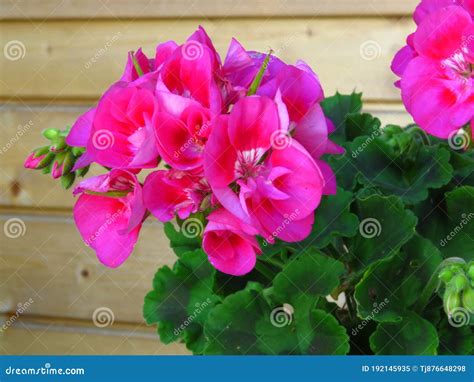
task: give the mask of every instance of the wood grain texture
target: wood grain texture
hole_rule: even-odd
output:
[[[0,214],[0,225],[3,229],[0,238],[0,313],[13,312],[17,305],[33,299],[34,303],[30,304],[27,313],[51,317],[77,318],[91,320],[93,313],[97,308],[104,307],[111,309],[117,322],[143,322],[142,309],[144,297],[151,287],[154,274],[158,268],[164,265],[172,265],[176,259],[163,232],[162,225],[157,222],[144,224],[141,231],[140,238],[131,257],[118,269],[110,269],[100,264],[92,250],[85,245],[75,227],[69,214],[62,216],[36,216],[16,214]],[[8,237],[5,232],[17,233],[9,236],[19,236],[14,238]],[[15,225],[19,230],[14,232]]]
[[[161,343],[153,328],[148,328],[140,324],[121,324],[116,322],[104,328],[95,327],[91,322],[72,320],[48,319],[21,316],[13,321],[12,315],[2,315],[0,319],[0,328],[8,322],[14,322],[0,332],[0,355],[82,355],[87,354],[120,355],[124,354],[133,355],[147,354],[152,355],[179,354],[189,354],[184,345],[180,344],[165,345]]]
[[[43,175],[38,171],[24,169],[22,164],[27,155],[35,148],[47,143],[40,133],[42,130],[49,127],[62,128],[73,123],[78,116],[87,109],[84,105],[56,105],[52,106],[40,105],[23,105],[19,104],[0,107],[0,156],[0,206],[8,207],[12,206],[34,208],[39,210],[54,209],[71,209],[75,200],[72,196],[70,191],[65,191],[58,182],[47,175]],[[391,123],[405,125],[411,122],[411,117],[404,110],[400,104],[366,104],[366,110],[380,117],[384,123]],[[88,176],[104,172],[98,165],[92,169]]]
[[[142,47],[148,54],[153,55],[156,44],[171,39],[181,42],[194,31],[199,23],[203,24],[212,38],[219,52],[224,55],[232,36],[237,36],[247,49],[266,51],[271,47],[279,57],[291,63],[301,58],[308,62],[319,76],[327,94],[331,94],[338,90],[346,93],[356,89],[363,92],[366,100],[400,101],[399,91],[392,85],[396,78],[390,71],[390,63],[394,54],[403,44],[406,37],[414,29],[410,19],[363,18],[303,19],[218,19],[210,21],[178,20],[101,21],[4,22],[0,24],[0,46],[13,42],[21,42],[19,60],[8,60],[5,55],[0,56],[0,99],[25,102],[32,99],[44,99],[50,102],[65,99],[78,99],[94,101],[120,76],[124,66],[127,52]]]
[[[0,0],[0,19],[61,19],[118,18],[156,18],[221,17],[292,16],[372,15],[376,16],[399,15],[406,15],[413,11],[418,2],[417,0],[362,0],[356,1],[350,0],[212,0],[96,0]]]

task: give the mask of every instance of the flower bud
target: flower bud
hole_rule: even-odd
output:
[[[56,156],[55,154],[50,152],[51,153],[46,154],[39,164],[37,165],[36,169],[42,169],[48,166],[52,163]]]
[[[60,178],[63,174],[63,164],[58,163],[58,161],[54,161],[54,162],[51,169],[51,174],[54,179]]]
[[[72,185],[74,182],[75,178],[75,174],[76,173],[72,172],[61,177],[61,185],[62,185],[64,189],[69,189]]]
[[[469,286],[469,283],[467,279],[464,274],[458,274],[453,278],[451,282],[457,292],[461,292]]]
[[[450,316],[453,311],[461,306],[461,300],[460,296],[456,291],[450,290],[446,290],[444,296],[444,308],[447,315]]]
[[[43,155],[36,156],[36,153],[31,153],[26,159],[24,163],[24,167],[30,169],[37,169],[37,167],[41,161],[45,158],[46,155],[43,154]]]
[[[469,265],[467,272],[468,275],[471,280],[474,280],[474,263],[473,263]]]
[[[449,269],[445,268],[443,269],[442,269],[438,276],[440,280],[441,280],[445,283],[447,283],[452,279],[453,275],[453,274]]]
[[[63,164],[63,174],[68,174],[72,169],[73,168],[76,161],[76,159],[72,152],[70,151],[68,151],[65,156]]]
[[[464,291],[462,298],[462,303],[464,308],[468,310],[471,314],[474,314],[474,290],[473,288],[469,288]]]
[[[65,149],[67,146],[66,142],[64,137],[60,136],[56,139],[55,139],[54,143],[50,148],[51,151],[54,152],[59,152]]]
[[[45,130],[42,133],[45,138],[50,140],[52,141],[56,139],[59,135],[60,133],[58,129],[53,128],[49,128]]]

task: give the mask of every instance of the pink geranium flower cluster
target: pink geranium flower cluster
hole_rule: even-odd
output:
[[[290,66],[273,56],[245,50],[239,42],[233,39],[223,63],[206,32],[200,27],[182,46],[172,41],[157,45],[155,58],[149,58],[140,50],[130,54],[122,77],[107,90],[96,106],[80,117],[72,128],[66,140],[68,146],[85,147],[85,152],[75,164],[75,170],[95,162],[109,169],[109,173],[84,180],[73,191],[79,197],[74,208],[75,221],[85,242],[95,250],[100,261],[111,268],[121,265],[132,252],[144,220],[151,214],[164,223],[176,217],[181,220],[191,218],[203,224],[203,247],[213,265],[220,271],[233,275],[242,275],[251,271],[261,250],[256,238],[260,235],[270,245],[276,238],[289,242],[301,241],[310,233],[314,219],[314,213],[323,194],[336,193],[334,177],[328,165],[319,158],[324,154],[341,154],[341,149],[327,138],[334,126],[325,117],[319,103],[324,97],[318,77],[303,61]],[[139,172],[145,169],[152,169],[142,184]]]
[[[474,85],[473,81],[474,63],[474,0],[422,0],[414,14],[414,19],[417,25],[416,31],[407,37],[407,45],[396,54],[392,63],[392,71],[402,79],[395,84],[401,88],[402,98],[406,108],[419,126],[432,135],[444,139],[449,138],[474,118]]]

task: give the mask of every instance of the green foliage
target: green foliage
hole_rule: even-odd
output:
[[[445,312],[447,305],[471,309],[473,301],[474,271],[474,151],[453,151],[447,143],[427,136],[415,126],[401,127],[390,125],[382,128],[380,120],[362,111],[361,93],[328,97],[322,104],[325,113],[337,127],[332,139],[346,149],[345,155],[325,157],[336,174],[338,185],[337,195],[324,196],[316,212],[312,231],[306,239],[298,243],[287,243],[277,240],[274,245],[263,245],[255,270],[242,277],[232,277],[213,270],[201,248],[200,238],[190,239],[170,224],[165,224],[165,232],[178,259],[173,268],[163,267],[156,274],[152,290],[145,299],[144,316],[148,324],[157,324],[162,342],[182,341],[196,354],[473,354],[473,312],[467,312],[471,323],[461,325]],[[455,270],[443,265],[451,257],[460,258],[465,279],[461,279]],[[336,300],[342,292],[345,297],[345,304],[329,303],[329,296]],[[446,301],[451,294],[457,298]]]

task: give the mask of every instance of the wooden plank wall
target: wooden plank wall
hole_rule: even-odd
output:
[[[180,345],[163,346],[150,328],[146,328],[141,317],[142,300],[149,288],[156,268],[174,261],[159,223],[146,223],[134,255],[118,270],[109,270],[99,265],[93,254],[82,242],[71,220],[73,197],[48,177],[23,169],[22,162],[30,150],[41,144],[40,131],[48,127],[61,127],[72,124],[79,114],[94,103],[107,86],[121,74],[127,51],[141,47],[151,55],[157,42],[172,39],[182,41],[201,23],[206,29],[223,55],[232,36],[236,36],[247,48],[265,51],[271,47],[282,59],[292,62],[299,58],[306,60],[317,72],[328,95],[336,92],[363,91],[367,110],[378,114],[384,122],[407,124],[411,120],[401,106],[398,92],[392,85],[395,79],[389,69],[391,58],[414,27],[409,15],[417,4],[412,0],[146,0],[0,0],[0,40],[3,53],[0,58],[0,222],[3,228],[0,233],[0,324],[0,354],[183,354],[187,351]],[[108,309],[113,313],[114,323],[103,329],[94,325],[92,317],[97,309]],[[17,238],[8,237],[5,233],[16,225],[20,230]]]

